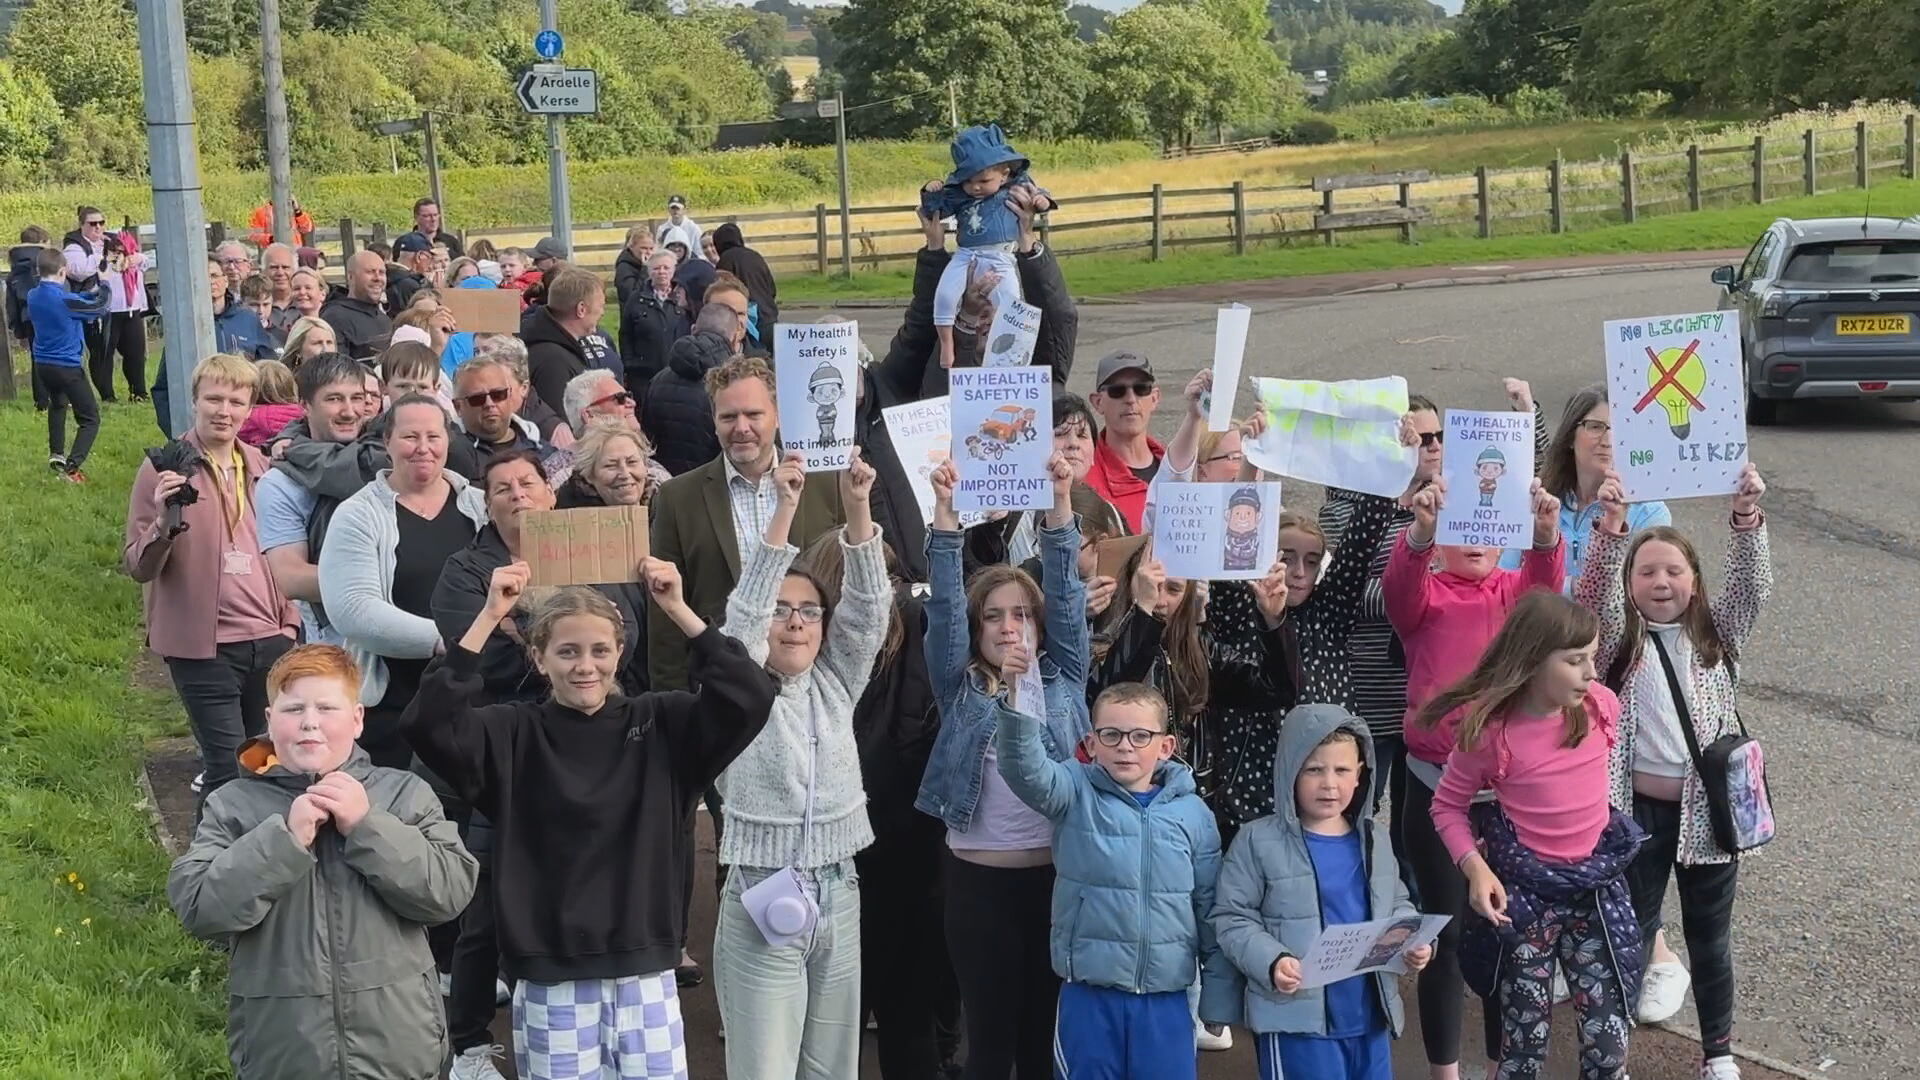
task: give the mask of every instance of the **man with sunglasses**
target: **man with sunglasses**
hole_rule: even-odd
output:
[[[1086,479],[1090,486],[1120,511],[1131,532],[1140,532],[1151,485],[1157,477],[1167,449],[1149,434],[1153,416],[1161,400],[1150,360],[1143,354],[1121,349],[1103,357],[1098,364],[1091,406],[1105,427],[1095,441],[1094,463]]]
[[[597,420],[614,420],[638,434],[640,427],[636,414],[635,399],[610,372],[595,368],[577,375],[567,383],[563,398],[565,417],[569,429],[576,438],[585,434],[589,424]],[[545,459],[544,466],[549,485],[558,491],[573,474],[574,460],[570,449],[556,448]]]
[[[529,449],[545,458],[551,449],[542,442],[537,425],[516,416],[526,392],[508,364],[493,356],[476,356],[458,369],[455,375],[453,399],[458,418],[458,427],[474,450],[476,459],[481,462],[496,454]]]

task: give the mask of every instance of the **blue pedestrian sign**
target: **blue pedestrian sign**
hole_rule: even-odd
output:
[[[563,50],[563,41],[561,35],[556,30],[543,30],[534,38],[534,48],[538,56],[544,60],[550,60],[559,56]]]

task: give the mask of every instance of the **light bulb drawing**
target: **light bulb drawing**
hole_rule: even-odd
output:
[[[1649,405],[1657,403],[1665,410],[1670,429],[1676,438],[1684,440],[1691,431],[1691,412],[1705,408],[1701,401],[1707,379],[1706,366],[1696,352],[1701,342],[1696,338],[1684,348],[1666,348],[1657,352],[1651,347],[1646,348],[1648,360],[1647,379],[1650,388],[1632,409],[1637,414]]]

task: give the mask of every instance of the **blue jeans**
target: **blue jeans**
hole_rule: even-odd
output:
[[[728,1077],[793,1077],[797,1080],[845,1080],[858,1074],[861,1027],[860,895],[857,875],[850,862],[801,872],[813,885],[821,914],[811,936],[778,948],[769,945],[745,910],[741,893],[772,873],[768,869],[732,867],[721,901],[714,942],[714,982],[727,1037],[726,1064]]]

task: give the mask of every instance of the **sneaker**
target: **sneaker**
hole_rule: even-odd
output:
[[[204,771],[197,774],[190,782],[190,791],[196,794],[202,793],[204,786]]]
[[[1230,1050],[1233,1044],[1230,1027],[1219,1025],[1219,1029],[1216,1033],[1210,1026],[1203,1023],[1195,1023],[1195,1040],[1198,1051],[1219,1052]]]
[[[67,460],[65,456],[61,454],[51,454],[48,459],[47,464],[50,469],[56,472],[63,473],[67,470]]]
[[[129,396],[129,401],[134,404],[144,404],[149,403],[150,399],[148,395],[144,394],[133,394]]]
[[[495,1059],[504,1060],[506,1051],[504,1046],[496,1045],[475,1046],[456,1054],[448,1073],[448,1080],[506,1080],[494,1063]]]
[[[1707,1059],[1703,1062],[1699,1076],[1701,1080],[1740,1080],[1741,1072],[1735,1059],[1731,1055]]]
[[[1571,1000],[1572,995],[1563,971],[1556,970],[1552,990],[1552,999],[1554,1004],[1561,1004]]]
[[[504,1007],[510,1004],[512,999],[512,990],[503,980],[496,978],[496,1007]]]
[[[1664,1022],[1678,1013],[1683,1005],[1685,995],[1690,986],[1690,975],[1685,966],[1676,961],[1648,964],[1643,980],[1641,994],[1636,1010],[1636,1017],[1639,1022],[1648,1024]]]

